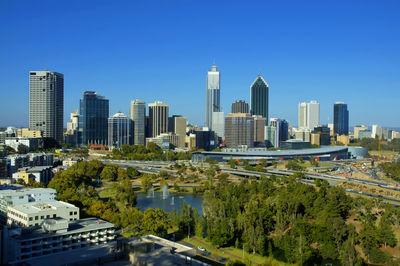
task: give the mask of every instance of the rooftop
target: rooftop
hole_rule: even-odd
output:
[[[37,194],[44,194],[51,193],[56,194],[56,190],[51,188],[30,188],[28,189],[24,189],[14,190],[8,189],[4,190],[0,190],[0,197],[11,196],[19,196]]]
[[[16,210],[25,214],[34,214],[40,211],[48,210],[50,209],[55,210],[63,208],[69,209],[67,208],[72,208],[76,209],[77,207],[71,204],[61,201],[47,201],[43,202],[32,202],[16,205],[8,208],[12,208]]]
[[[60,233],[54,233],[50,234],[46,232],[39,226],[27,228],[22,228],[23,234],[14,238],[20,240],[25,240],[38,238],[42,238],[44,234],[48,237],[55,235],[65,235],[79,233],[86,232],[94,230],[109,229],[114,228],[114,224],[97,218],[91,217],[93,218],[87,218],[69,222],[68,231]]]

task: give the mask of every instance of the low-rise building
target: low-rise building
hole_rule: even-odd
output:
[[[13,189],[0,190],[0,224],[6,225],[7,221],[7,211],[8,207],[22,204],[31,202],[54,201],[56,198],[56,190],[51,188],[33,188],[29,189],[25,189],[11,190]]]
[[[54,201],[35,202],[31,202],[7,207],[7,223],[10,227],[15,225],[24,227],[37,226],[41,225],[47,219],[59,217],[65,219],[69,221],[79,220],[79,208],[71,204],[65,202],[52,200]]]
[[[41,138],[18,137],[17,137],[6,137],[5,142],[6,145],[12,148],[17,151],[19,146],[21,145],[24,146],[27,150],[28,151],[36,150],[41,147],[42,147],[43,143],[43,139]]]
[[[31,179],[37,182],[42,183],[46,185],[50,182],[54,175],[53,169],[52,166],[37,166],[33,167],[29,167],[20,169],[18,172],[13,174],[13,179],[21,179],[27,184],[28,184],[30,179]]]
[[[58,254],[62,254],[87,247],[106,243],[114,241],[115,237],[115,230],[113,224],[97,218],[89,218],[73,221],[69,221],[62,218],[51,218],[45,220],[41,226],[25,228],[21,228],[9,230],[5,228],[3,235],[6,245],[2,247],[4,256],[2,261],[11,265],[22,263],[37,259],[44,256]]]
[[[281,141],[280,144],[280,148],[285,149],[304,149],[311,148],[311,144],[310,142],[306,142],[300,139],[292,139],[285,141]]]
[[[43,137],[41,131],[39,130],[31,130],[28,128],[19,128],[21,129],[17,129],[17,137],[35,138],[41,138]]]

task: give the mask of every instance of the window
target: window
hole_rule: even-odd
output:
[[[35,220],[38,220],[38,216],[35,216]]]
[[[71,210],[70,215],[73,215],[73,212]]]
[[[50,218],[50,215],[47,215],[46,217],[47,219]]]
[[[56,218],[56,214],[53,214],[53,218]]]
[[[33,219],[33,217],[29,217],[29,221],[32,221]]]

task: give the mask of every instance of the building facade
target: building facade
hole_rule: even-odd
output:
[[[268,123],[269,107],[269,86],[261,75],[259,75],[256,79],[252,84],[250,88],[251,93],[250,98],[251,99],[250,103],[251,109],[250,111],[252,115],[259,115],[266,118],[266,122]]]
[[[274,134],[275,134],[274,138],[274,142],[272,143],[275,148],[279,147],[281,141],[285,141],[288,140],[288,123],[286,120],[277,118],[271,118],[270,121],[270,126],[275,128],[275,130]]]
[[[82,132],[82,145],[93,144],[99,144],[106,145],[108,141],[108,129],[109,107],[109,100],[93,91],[84,91],[83,97],[80,101],[80,129]]]
[[[235,147],[241,145],[254,146],[254,118],[250,114],[246,113],[230,113],[225,119],[225,143],[226,147]]]
[[[232,105],[231,109],[231,113],[249,113],[249,104],[247,103],[243,100],[236,100]]]
[[[123,113],[119,112],[114,115],[108,119],[108,145],[111,149],[111,147],[121,148],[122,145],[127,144],[132,144],[133,140],[132,136],[133,128],[133,124],[132,120]]]
[[[151,137],[156,137],[161,134],[164,133],[168,133],[168,121],[169,105],[161,102],[162,101],[157,101],[154,103],[149,104],[149,130],[151,134]]]
[[[305,102],[299,103],[299,119],[298,123],[299,123],[298,127],[302,129],[307,129],[312,130],[319,125],[320,121],[320,105],[318,102],[314,101],[309,101],[311,102]]]
[[[20,226],[24,227],[37,226],[41,225],[47,219],[55,218],[57,217],[65,219],[69,221],[79,220],[79,208],[71,204],[65,202],[52,200],[54,201],[35,202],[25,203],[13,206],[9,206],[7,210],[7,224],[10,226]]]
[[[359,139],[359,132],[362,131],[368,130],[368,126],[364,125],[356,125],[354,128],[354,137],[355,139]]]
[[[130,108],[130,118],[133,122],[134,130],[134,134],[133,132],[134,139],[133,143],[136,145],[140,144],[145,145],[145,126],[146,110],[146,106],[145,102],[137,99],[135,101],[131,101]]]
[[[219,112],[221,111],[220,100],[220,71],[217,70],[217,65],[213,64],[210,71],[209,70],[207,74],[206,85],[206,126],[211,130],[215,130],[211,127],[213,126],[212,122],[212,118],[213,112]]]
[[[342,102],[336,102],[334,105],[334,134],[341,135],[348,135],[349,133],[349,112],[347,108],[347,104],[346,104]]]
[[[212,115],[212,130],[216,133],[219,138],[224,138],[225,133],[225,121],[224,112],[213,112]]]
[[[266,119],[265,117],[257,116],[253,116],[254,122],[254,141],[255,145],[259,146],[263,146],[265,143],[265,131]]]
[[[53,138],[59,141],[63,141],[63,134],[64,100],[64,75],[60,73],[49,71],[29,71],[29,87],[30,91],[29,96],[29,128],[32,130],[38,130],[42,132],[43,137]]]

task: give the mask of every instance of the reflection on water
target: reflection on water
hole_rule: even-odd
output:
[[[165,210],[166,212],[170,212],[175,209],[181,209],[182,203],[185,200],[187,204],[191,205],[194,209],[195,207],[201,216],[202,214],[202,208],[201,210],[202,202],[202,195],[194,196],[190,194],[182,194],[170,193],[166,194],[165,192],[156,192],[152,191],[150,194],[151,196],[149,197],[149,193],[137,193],[137,206],[141,208],[143,211],[149,208],[154,208],[152,209],[159,208]]]

